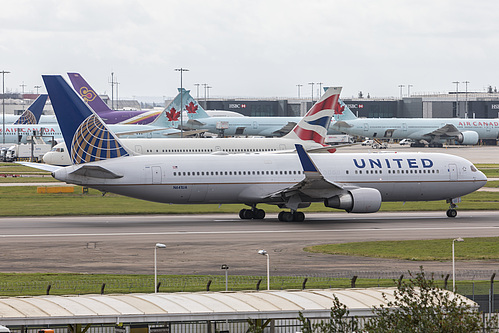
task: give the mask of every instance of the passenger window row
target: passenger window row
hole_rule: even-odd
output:
[[[296,175],[303,174],[303,171],[296,171],[298,170],[290,171],[279,171],[267,170],[265,171],[209,171],[211,172],[205,171],[200,171],[192,172],[188,171],[178,172],[173,172],[173,176],[226,176],[239,175],[243,176],[248,175]]]

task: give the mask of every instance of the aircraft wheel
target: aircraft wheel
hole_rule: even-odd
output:
[[[261,220],[265,218],[265,211],[262,209],[255,209],[253,213],[253,219],[256,219]]]
[[[448,209],[446,213],[449,218],[455,218],[457,215],[457,210],[453,209]]]
[[[286,212],[282,211],[280,212],[279,212],[278,216],[278,220],[282,222],[283,220],[284,222],[283,218],[283,214]]]
[[[293,215],[293,220],[297,222],[303,222],[305,218],[305,214],[302,212],[295,212]]]
[[[241,209],[239,213],[239,217],[242,219],[252,219],[253,217],[253,211],[248,209]]]

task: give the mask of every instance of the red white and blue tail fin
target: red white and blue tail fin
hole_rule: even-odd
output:
[[[284,138],[307,141],[314,141],[320,144],[324,144],[326,137],[328,128],[338,104],[339,97],[342,89],[341,87],[330,87],[313,106],[302,119]]]

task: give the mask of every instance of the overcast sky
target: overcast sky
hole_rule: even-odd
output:
[[[399,85],[404,85],[403,94],[407,94],[407,85],[411,85],[411,93],[456,91],[455,81],[469,81],[468,91],[484,91],[488,85],[499,86],[499,67],[497,63],[499,52],[499,1],[429,0],[410,1],[398,0],[249,0],[245,1],[201,0],[88,0],[84,1],[38,0],[0,0],[0,70],[11,71],[5,77],[6,90],[22,92],[21,84],[26,84],[25,92],[34,91],[34,85],[43,85],[41,74],[61,74],[67,79],[66,72],[80,72],[100,94],[110,94],[111,71],[115,73],[119,86],[119,97],[150,96],[174,96],[180,84],[180,75],[174,68],[184,67],[190,70],[182,75],[184,86],[196,95],[195,83],[206,83],[212,86],[209,96],[292,97],[298,94],[297,84],[302,84],[301,97],[312,95],[309,82],[343,86],[342,97],[356,96],[360,91],[373,97],[400,96]],[[464,82],[459,89],[464,91]]]

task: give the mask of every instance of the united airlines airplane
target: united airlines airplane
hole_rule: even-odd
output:
[[[66,83],[61,76],[42,76],[47,88],[74,164],[68,167],[33,165],[51,171],[54,178],[70,183],[141,199],[174,204],[215,203],[243,203],[252,208],[240,210],[241,219],[263,219],[266,213],[256,205],[260,203],[274,204],[290,210],[279,213],[279,221],[304,221],[305,215],[297,209],[309,206],[311,202],[323,202],[325,206],[344,210],[354,213],[370,213],[378,211],[383,201],[411,201],[446,200],[451,204],[447,216],[456,217],[455,204],[460,196],[468,194],[482,187],[487,181],[486,176],[465,159],[447,154],[427,153],[337,154],[308,154],[297,144],[297,154],[189,155],[138,155],[126,149]]]
[[[357,118],[349,108],[341,100],[340,103],[343,107],[335,116],[336,122],[334,122],[332,128],[349,135],[383,139],[401,139],[408,138],[417,141],[410,146],[417,147],[425,147],[424,141],[428,142],[429,147],[441,147],[443,143],[450,139],[456,140],[458,143],[466,145],[476,145],[480,139],[499,139],[499,119],[471,119],[449,118]]]

